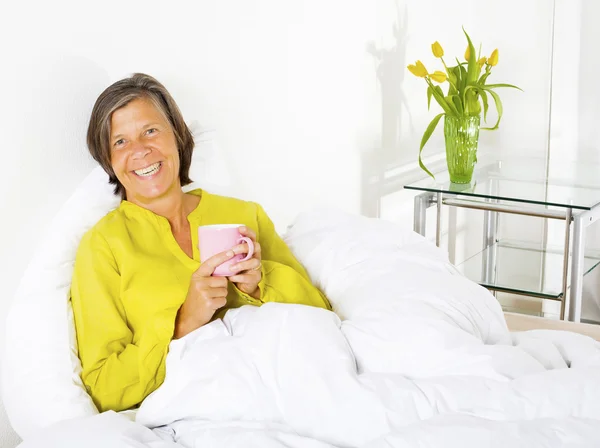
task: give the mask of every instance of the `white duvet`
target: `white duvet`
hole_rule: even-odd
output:
[[[590,338],[566,332],[536,331],[509,334],[498,303],[486,290],[460,276],[448,262],[442,252],[417,235],[384,222],[324,212],[301,215],[287,234],[287,242],[334,305],[336,312],[296,305],[267,304],[260,308],[243,307],[171,344],[165,383],[142,403],[134,424],[113,413],[87,419],[96,429],[85,431],[86,446],[103,446],[91,434],[99,430],[105,437],[112,432],[122,446],[135,447],[409,447],[600,447],[600,345]],[[43,446],[81,427],[81,422],[68,422],[49,436],[26,442],[26,447]]]

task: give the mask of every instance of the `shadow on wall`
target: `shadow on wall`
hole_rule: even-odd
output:
[[[406,121],[411,133],[414,129],[412,119],[403,87],[403,83],[406,72],[407,23],[408,17],[406,5],[402,8],[397,0],[395,4],[396,15],[392,28],[394,42],[391,48],[379,47],[372,41],[367,44],[367,51],[373,58],[376,64],[376,74],[380,88],[381,102],[381,142],[379,147],[363,153],[361,163],[362,168],[361,213],[367,216],[376,217],[380,215],[379,205],[381,197],[390,192],[398,190],[401,186],[393,185],[384,179],[385,172],[402,164],[403,149],[401,145],[401,134],[403,123]]]

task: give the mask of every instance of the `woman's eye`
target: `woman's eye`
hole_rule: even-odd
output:
[[[154,128],[150,128],[152,129],[148,129],[146,132],[147,136],[148,135],[156,133],[157,130]]]
[[[120,139],[118,140],[114,143],[115,148],[116,147],[120,146],[124,143],[124,139]]]

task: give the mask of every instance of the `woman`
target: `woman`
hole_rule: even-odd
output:
[[[83,238],[77,253],[71,291],[83,381],[99,410],[123,410],[136,406],[163,382],[165,375],[165,359],[171,340],[182,337],[224,314],[227,309],[270,302],[298,303],[330,309],[328,301],[311,283],[305,271],[276,232],[272,223],[261,207],[254,203],[213,195],[201,190],[184,193],[181,187],[190,183],[189,172],[194,144],[192,136],[175,102],[164,87],[149,75],[135,74],[110,86],[99,96],[92,111],[87,138],[90,154],[104,168],[122,201],[119,207],[104,217]],[[199,225],[241,223],[240,233],[255,241],[255,252],[251,259],[233,265],[231,277],[211,277],[215,268],[235,255],[249,251],[245,243],[225,253],[217,254],[200,265],[197,238]]]

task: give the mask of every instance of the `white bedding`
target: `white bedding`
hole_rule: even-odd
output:
[[[171,343],[165,383],[143,403],[133,424],[112,413],[86,419],[90,447],[97,431],[126,447],[361,447],[600,447],[600,345],[592,339],[577,334],[552,331],[508,332],[498,303],[486,290],[458,275],[440,251],[414,233],[400,233],[395,226],[378,221],[335,214],[317,213],[302,215],[287,234],[287,241],[317,284],[326,292],[339,314],[306,306],[274,304],[230,310],[225,317]],[[28,448],[43,446],[83,446],[70,441],[82,425],[72,420],[23,445]],[[141,425],[157,429],[148,432]]]

